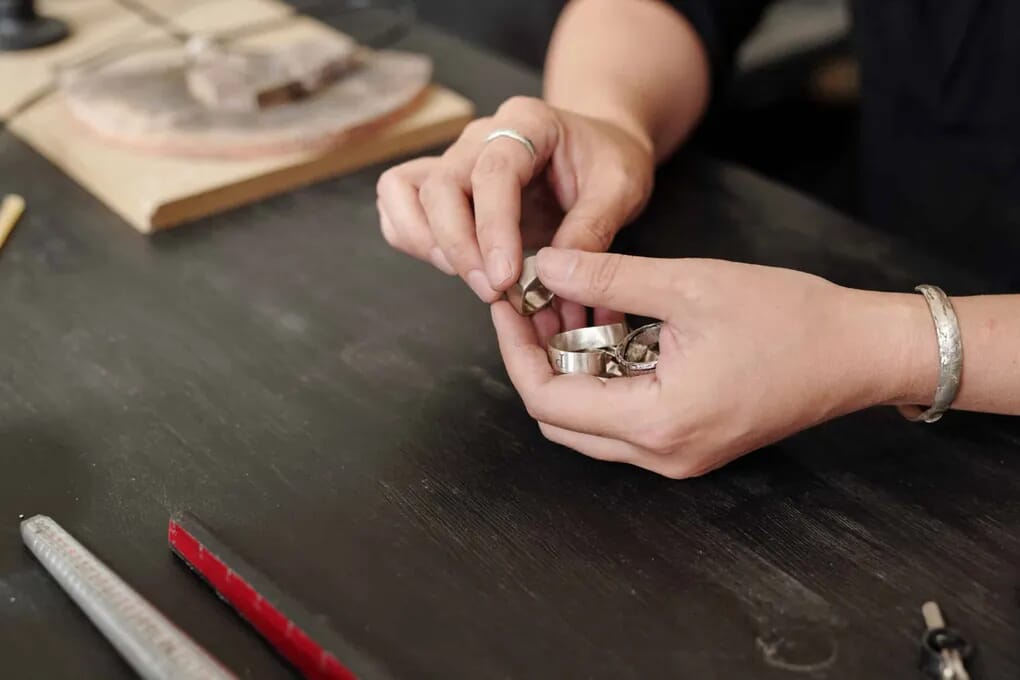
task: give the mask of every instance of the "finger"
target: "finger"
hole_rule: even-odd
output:
[[[579,189],[578,199],[565,216],[551,243],[552,247],[576,249],[592,252],[607,252],[616,234],[633,215],[640,202],[637,192],[627,188],[628,178],[617,179],[618,173],[609,174],[610,169],[599,169],[604,175],[596,175],[584,186]]]
[[[498,302],[491,307],[501,352],[509,377],[522,398],[529,412],[536,420],[578,432],[624,439],[646,418],[655,402],[658,389],[654,375],[606,380],[586,375],[554,375],[545,350],[539,346],[531,323],[516,313],[507,302]]]
[[[620,312],[604,308],[596,307],[593,311],[593,317],[595,325],[605,325],[624,322],[626,319],[626,315]]]
[[[677,280],[679,265],[677,261],[549,248],[544,248],[538,253],[537,266],[538,274],[544,285],[558,296],[593,307],[603,307],[623,312],[666,319],[671,307],[682,298],[679,294]]]
[[[555,149],[559,138],[559,129],[556,117],[546,103],[530,98],[514,98],[507,101],[492,120],[487,135],[498,130],[510,130],[530,141],[534,152],[524,142],[509,135],[484,139],[471,175],[478,243],[485,262],[490,284],[498,290],[504,290],[519,278],[522,256],[521,233],[521,205],[523,189],[544,166]]]
[[[402,244],[399,239],[398,235],[381,202],[377,201],[377,210],[379,214],[381,232],[384,238],[389,245],[399,250],[402,250]]]
[[[473,216],[468,201],[469,188],[465,172],[461,172],[454,166],[444,166],[432,172],[422,185],[419,196],[430,226],[432,235],[447,261],[472,289],[481,300],[491,303],[500,296],[489,284],[488,278],[484,273],[481,257],[476,241]]]
[[[479,158],[471,177],[477,239],[484,262],[489,283],[495,290],[505,290],[520,277],[522,257],[521,230],[520,224],[522,187],[526,185],[530,171],[523,167],[525,163],[530,164],[532,159],[523,146],[519,149],[506,149],[505,140],[497,140],[486,146]]]
[[[562,331],[562,327],[560,317],[556,310],[551,307],[547,307],[540,310],[535,314],[531,316],[531,320],[534,327],[538,343],[540,347],[546,347],[550,339],[556,334]]]
[[[457,274],[445,259],[441,251],[435,244],[426,228],[409,226],[402,231],[389,217],[389,213],[382,201],[377,201],[377,207],[380,217],[380,222],[384,238],[394,248],[419,259],[427,261],[445,274],[452,275]]]
[[[408,254],[431,263],[446,274],[456,273],[438,247],[429,228],[428,220],[418,196],[420,184],[427,175],[428,170],[435,167],[437,158],[415,159],[384,173],[377,184],[378,206],[381,213],[385,212],[389,218],[394,234],[393,246]]]
[[[605,461],[627,463],[637,465],[654,454],[632,444],[615,439],[571,431],[560,427],[540,422],[539,426],[543,436],[553,442],[572,449],[592,458]]]
[[[587,313],[585,307],[578,303],[558,298],[556,304],[558,308],[562,322],[563,331],[571,330],[583,327],[587,325]]]

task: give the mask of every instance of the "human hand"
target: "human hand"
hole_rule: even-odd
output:
[[[588,375],[554,375],[532,327],[505,302],[494,304],[491,310],[507,372],[546,438],[598,459],[630,463],[673,478],[697,476],[721,466],[739,456],[833,417],[881,403],[898,403],[933,392],[936,370],[918,370],[918,357],[935,357],[930,317],[920,296],[851,290],[802,272],[714,260],[663,260],[545,248],[538,254],[538,273],[544,284],[561,298],[661,319],[660,352],[656,374],[604,381]]]
[[[416,159],[388,170],[379,179],[377,203],[383,235],[393,247],[432,264],[445,273],[460,275],[483,301],[493,302],[520,276],[523,245],[533,249],[546,244],[591,251],[606,251],[618,230],[640,212],[651,192],[655,165],[651,143],[637,125],[610,122],[551,107],[541,100],[516,96],[502,105],[494,117],[475,120],[442,156]],[[484,142],[489,133],[500,128],[514,128],[533,142],[537,158],[533,160],[526,146],[508,137]],[[566,322],[573,326],[584,324],[583,309],[575,305]]]

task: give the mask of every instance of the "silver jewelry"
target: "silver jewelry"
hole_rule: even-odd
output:
[[[915,290],[923,295],[929,307],[935,327],[939,351],[939,377],[933,401],[930,407],[925,410],[917,406],[907,405],[900,406],[899,410],[904,417],[914,422],[922,421],[932,423],[940,419],[944,412],[949,409],[957,395],[962,377],[963,353],[961,333],[957,317],[948,296],[938,287],[926,284],[917,286]]]
[[[627,324],[617,323],[606,325],[579,328],[557,334],[550,339],[547,350],[554,371],[561,374],[576,373],[598,376],[607,376],[611,360],[615,359],[609,348],[616,347],[628,334]]]
[[[659,356],[659,338],[662,326],[662,322],[656,322],[638,328],[628,334],[615,350],[622,372],[626,376],[635,376],[655,372]]]
[[[525,316],[532,315],[552,302],[554,294],[545,287],[538,278],[536,266],[536,256],[531,255],[524,258],[522,264],[521,275],[516,283],[506,291],[506,297],[518,313]]]
[[[525,146],[531,156],[533,164],[537,158],[537,153],[534,145],[530,139],[516,130],[511,128],[502,128],[493,131],[485,139],[486,144],[495,140],[503,137],[515,140]]]
[[[630,377],[655,372],[659,354],[658,343],[662,322],[656,322],[629,332],[626,324],[621,323],[581,328],[559,333],[550,339],[547,350],[551,364],[555,372],[561,374],[581,373],[605,378],[616,377]]]

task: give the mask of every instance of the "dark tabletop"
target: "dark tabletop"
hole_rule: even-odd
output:
[[[1016,678],[1020,673],[1020,427],[1007,419],[953,413],[936,426],[910,425],[889,408],[855,414],[762,450],[704,478],[673,482],[636,469],[593,461],[543,441],[505,377],[486,310],[463,285],[386,248],[375,225],[373,168],[150,238],[142,237],[9,133],[0,133],[0,192],[23,192],[30,209],[0,256],[0,657],[3,677],[130,677],[129,669],[20,543],[17,517],[44,512],[57,520],[225,664],[246,678],[289,677],[290,669],[166,549],[166,522],[171,511],[188,508],[253,564],[397,678],[667,678],[912,678],[916,671],[921,602],[932,598],[979,647],[974,678]],[[898,291],[929,280],[956,294],[983,290],[982,281],[745,171],[687,154],[662,169],[657,195],[646,215],[620,238],[618,248],[648,254],[713,256],[803,268],[847,284]],[[515,66],[424,28],[404,42],[436,56],[439,80],[470,96],[487,112],[509,94],[537,92],[537,78]]]

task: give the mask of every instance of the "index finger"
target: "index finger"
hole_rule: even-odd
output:
[[[530,415],[539,421],[570,430],[631,441],[636,424],[642,423],[656,402],[659,385],[654,375],[606,380],[586,375],[556,375],[551,368],[545,349],[539,346],[531,322],[516,313],[508,302],[492,304],[492,314],[501,352],[509,377],[524,401]]]

